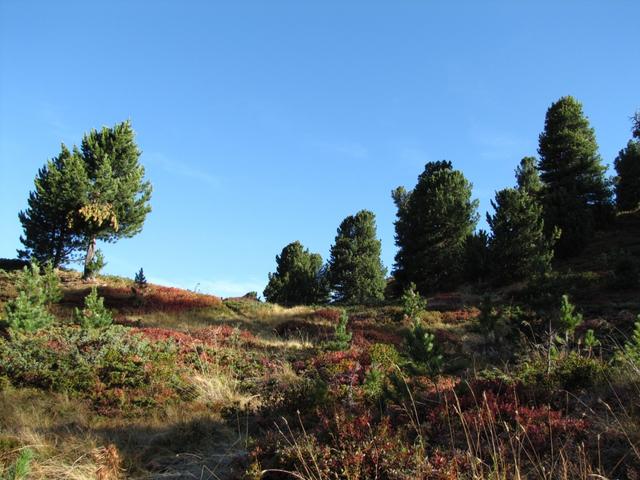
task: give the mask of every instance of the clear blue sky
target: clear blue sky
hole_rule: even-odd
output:
[[[75,144],[87,130],[131,118],[143,154],[141,160],[154,187],[152,211],[140,236],[103,247],[108,263],[105,272],[129,276],[142,266],[150,280],[227,295],[263,290],[281,247],[296,239],[326,258],[338,224],[346,216],[366,207],[376,213],[385,266],[392,267],[395,250],[393,234],[394,208],[389,192],[398,185],[413,186],[426,161],[449,159],[472,180],[483,218],[495,190],[513,184],[513,170],[522,156],[535,154],[547,107],[560,96],[571,94],[581,100],[596,132],[603,160],[610,164],[631,135],[629,118],[640,105],[639,1],[590,1],[299,1],[48,1],[0,0],[0,257],[13,257],[19,245],[18,211],[23,209],[37,169],[58,152],[60,143]]]

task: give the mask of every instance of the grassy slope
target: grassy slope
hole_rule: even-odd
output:
[[[331,336],[335,318],[327,310],[303,307],[290,309],[239,299],[230,300],[152,285],[140,296],[133,295],[131,280],[100,276],[98,286],[117,322],[143,334],[149,341],[166,341],[178,344],[180,373],[192,392],[187,400],[162,402],[148,409],[115,408],[106,413],[95,406],[95,401],[83,395],[12,386],[5,381],[0,392],[0,464],[13,462],[21,448],[28,446],[37,452],[32,467],[33,478],[241,478],[249,463],[248,452],[272,433],[274,421],[298,408],[278,396],[307,379],[311,367],[329,361],[320,346]],[[581,257],[558,265],[557,291],[569,291],[589,324],[607,323],[608,332],[621,329],[627,333],[640,306],[637,290],[623,291],[609,287],[610,265],[605,256],[612,244],[640,256],[640,216],[631,215],[622,218],[615,231],[602,233]],[[513,362],[518,353],[504,341],[495,346],[478,330],[477,319],[481,291],[464,291],[433,296],[423,318],[438,339],[447,360],[447,377],[455,384],[483,367]],[[376,308],[352,307],[349,327],[354,333],[354,358],[364,359],[373,343],[395,344],[400,350],[406,326],[399,307],[389,306]],[[53,308],[61,323],[69,322],[90,287],[82,282],[76,272],[61,272],[64,299]],[[0,303],[14,296],[15,273],[0,271]],[[595,415],[597,399],[584,396],[579,400],[589,408],[565,407],[566,415]],[[513,287],[495,293],[504,304],[514,302],[520,295]],[[628,443],[621,442],[620,462],[631,462],[634,456]],[[340,362],[316,368],[324,375],[329,368],[352,368]],[[593,421],[593,435],[601,435],[607,426]],[[615,437],[634,434],[636,426],[618,430]],[[618,465],[613,469],[623,478],[627,473]],[[611,416],[617,419],[633,421],[633,416]],[[329,478],[312,473],[303,478]],[[189,359],[195,351],[198,355],[196,363]]]

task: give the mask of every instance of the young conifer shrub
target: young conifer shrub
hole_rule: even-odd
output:
[[[583,319],[582,315],[575,312],[575,306],[570,303],[568,295],[562,295],[559,318],[560,327],[565,331],[565,341],[568,342],[574,335],[576,328],[582,323]]]
[[[443,357],[438,348],[434,335],[425,328],[420,319],[416,318],[406,336],[406,341],[409,355],[413,363],[413,365],[417,371],[424,371],[432,375],[440,372],[443,366]]]
[[[139,268],[141,269],[135,274],[134,280],[135,286],[142,289],[147,287],[148,283],[143,271],[143,268]]]
[[[345,350],[349,349],[352,337],[352,333],[347,330],[348,316],[346,310],[342,310],[339,320],[335,327],[334,334],[334,340],[327,343],[327,349],[337,351]]]
[[[103,328],[112,324],[113,320],[111,315],[104,305],[104,298],[98,296],[97,288],[94,286],[91,290],[90,294],[85,297],[84,308],[81,310],[77,308],[75,310],[75,320],[83,329]]]
[[[45,268],[45,275],[40,275],[40,266],[34,260],[29,267],[24,267],[17,281],[18,296],[6,304],[5,311],[6,319],[11,329],[30,332],[49,326],[55,319],[47,309],[47,305],[62,298],[58,279],[52,266],[48,264]]]

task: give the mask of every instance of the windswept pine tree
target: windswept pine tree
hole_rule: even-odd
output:
[[[49,161],[39,170],[34,182],[34,190],[29,194],[28,208],[18,214],[24,232],[20,239],[25,248],[18,252],[21,258],[34,259],[41,263],[50,262],[55,267],[67,264],[72,258],[73,253],[83,246],[82,238],[70,223],[70,214],[80,208],[87,191],[88,180],[83,161],[78,151],[72,152],[63,144],[59,155]]]
[[[375,216],[371,211],[361,210],[355,215],[346,217],[341,223],[338,229],[334,244],[331,248],[328,273],[334,299],[341,302],[363,304],[382,300],[384,296],[386,270],[383,266],[380,258],[381,250],[381,242],[377,239],[376,232]]]
[[[605,176],[606,167],[602,165],[594,132],[583,112],[581,103],[571,96],[561,98],[550,106],[546,114],[544,131],[539,135],[539,158],[538,168],[543,185],[542,194],[546,229],[549,236],[556,226],[560,229],[560,238],[556,246],[556,252],[563,257],[578,254],[588,242],[595,227],[608,219],[611,211],[611,192]]]
[[[617,175],[615,186],[616,200],[617,210],[624,211],[634,210],[640,206],[640,114],[636,113],[633,119],[633,134],[635,138],[629,141],[626,147],[620,151],[614,162]]]
[[[471,198],[472,185],[459,170],[454,170],[450,161],[427,162],[424,172],[419,176],[417,186],[410,193],[402,187],[397,188],[392,194],[397,207],[396,234],[397,252],[394,275],[403,288],[414,282],[421,293],[457,286],[463,279],[465,242],[474,230],[478,219],[477,209],[478,201]]]
[[[269,281],[263,293],[265,298],[268,302],[277,303],[285,306],[317,304],[326,302],[328,298],[328,288],[322,258],[319,254],[309,252],[298,240],[284,247],[280,255],[276,256],[277,267],[275,273],[269,273]]]
[[[20,238],[26,249],[19,252],[22,258],[34,258],[40,261],[52,261],[55,266],[67,263],[75,251],[85,249],[84,278],[90,277],[93,272],[92,266],[95,262],[97,240],[113,242],[121,238],[131,237],[139,232],[150,209],[149,202],[151,191],[150,183],[144,180],[144,169],[139,162],[140,152],[134,140],[134,133],[130,123],[126,121],[109,128],[105,127],[99,131],[93,130],[84,136],[80,150],[74,148],[72,153],[63,145],[60,155],[47,163],[38,173],[35,182],[35,190],[30,193],[28,209],[18,214],[25,234]]]

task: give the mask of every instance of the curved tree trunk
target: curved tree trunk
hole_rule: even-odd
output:
[[[95,254],[96,250],[96,236],[92,236],[88,244],[85,258],[84,265],[83,279],[86,280],[92,279],[96,272],[92,272],[90,266]]]

